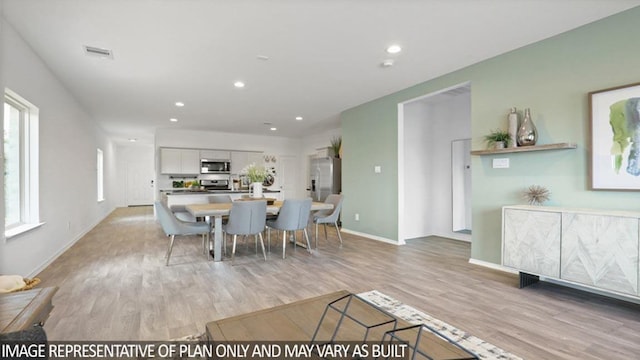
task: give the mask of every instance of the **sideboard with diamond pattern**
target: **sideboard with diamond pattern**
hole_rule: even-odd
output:
[[[541,276],[548,278],[586,286],[597,290],[629,296],[640,297],[640,212],[611,211],[523,205],[503,207],[502,262],[503,266],[519,270],[521,277],[521,287],[529,284],[525,279]]]

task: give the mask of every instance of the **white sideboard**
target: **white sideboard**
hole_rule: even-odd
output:
[[[596,210],[524,205],[520,206],[505,206],[502,210],[502,262],[503,266],[517,270],[521,273],[521,286],[525,286],[530,282],[532,277],[543,276],[548,278],[586,286],[600,291],[636,297],[640,297],[639,286],[640,271],[639,252],[640,212]]]

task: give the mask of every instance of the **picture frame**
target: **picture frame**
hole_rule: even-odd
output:
[[[640,190],[640,82],[596,91],[589,92],[591,146],[591,164],[590,181],[591,189],[598,190]]]

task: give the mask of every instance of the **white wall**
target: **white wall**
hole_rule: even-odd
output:
[[[451,141],[471,137],[471,109],[470,94],[466,93],[454,97],[447,101],[434,103],[430,106],[433,125],[429,138],[433,169],[431,173],[432,193],[432,208],[438,211],[432,211],[430,219],[433,223],[432,234],[438,236],[469,241],[472,239],[469,235],[456,233],[452,231],[452,174]]]
[[[114,147],[94,122],[42,61],[3,18],[1,72],[6,86],[40,108],[40,155],[40,219],[46,224],[36,229],[10,239],[4,239],[4,221],[1,222],[0,241],[3,245],[0,273],[33,276],[100,221],[114,209],[114,201],[116,172]],[[97,203],[96,152],[97,147],[103,149],[105,162],[105,202]]]
[[[423,100],[404,105],[404,151],[405,171],[404,182],[405,194],[404,198],[405,208],[403,223],[405,237],[409,239],[431,235],[433,222],[429,220],[432,212],[431,184],[432,178],[430,174],[433,170],[430,142],[433,124],[429,115],[430,109]]]
[[[404,199],[403,234],[406,239],[422,237],[433,235],[462,240],[471,241],[470,235],[452,232],[451,144],[452,140],[470,138],[470,94],[466,93],[444,100],[440,96],[438,102],[428,98],[404,104],[404,117]]]
[[[4,22],[3,13],[3,1],[0,1],[0,89],[5,89],[4,76],[4,58],[3,54],[5,50]],[[0,234],[0,273],[4,274],[3,268],[5,267],[1,264],[7,263],[9,258],[6,248],[6,242],[3,234]],[[0,137],[0,153],[2,153],[2,159],[4,159],[4,150],[3,137]],[[3,205],[0,205],[0,219],[5,219],[5,210]],[[4,176],[0,174],[0,189],[4,189]],[[1,121],[4,119],[4,106],[0,110],[0,114],[2,114]],[[0,197],[2,204],[4,204],[4,196],[2,191]],[[0,226],[2,230],[1,232],[4,233],[4,225]],[[3,225],[5,221],[1,221]]]

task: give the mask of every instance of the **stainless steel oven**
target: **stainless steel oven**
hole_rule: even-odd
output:
[[[229,190],[230,186],[229,178],[227,177],[226,179],[220,178],[222,179],[205,179],[201,180],[201,186],[202,186],[207,190]]]
[[[230,174],[230,160],[205,159],[201,159],[201,174]]]

